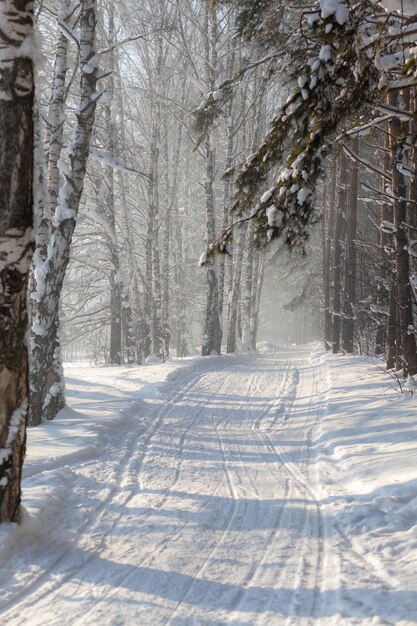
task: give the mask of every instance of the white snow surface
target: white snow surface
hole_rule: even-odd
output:
[[[379,0],[378,4],[380,4],[388,11],[395,11],[407,15],[412,16],[417,14],[417,0]],[[375,3],[378,0],[374,0]]]
[[[10,625],[169,625],[174,626],[227,625],[407,625],[417,623],[417,420],[415,396],[408,389],[402,397],[389,376],[369,358],[324,355],[318,346],[278,348],[265,343],[260,354],[194,358],[141,367],[93,368],[80,364],[66,367],[69,406],[52,422],[30,430],[23,486],[24,513],[22,526],[6,525],[0,528],[0,623]]]

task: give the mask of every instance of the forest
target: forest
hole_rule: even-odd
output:
[[[80,367],[79,389],[88,379],[87,368],[99,368],[95,384],[109,376],[161,376],[174,376],[169,368],[195,363],[206,408],[218,402],[222,410],[245,397],[250,410],[238,404],[270,452],[275,421],[262,433],[259,403],[270,397],[277,412],[289,393],[295,402],[302,369],[317,358],[303,356],[306,345],[320,346],[324,359],[348,358],[353,379],[357,357],[373,364],[390,387],[412,401],[417,371],[417,0],[405,0],[142,0],[0,0],[0,523],[24,523],[27,514],[21,505],[26,450],[30,456],[31,439],[59,424],[72,401],[72,378]],[[259,373],[234,400],[224,372],[224,390],[201,380],[232,369],[239,387],[251,368]],[[169,423],[182,401],[194,407],[186,391],[191,379],[175,392],[170,388],[158,419]],[[242,498],[227,469],[235,459],[217,431],[223,468],[234,500]],[[260,614],[246,622],[186,617],[177,623],[175,609],[169,620],[179,624],[259,624]],[[325,373],[318,369],[307,396],[324,398]],[[264,623],[285,625],[296,612],[277,618],[275,610]],[[135,471],[157,472],[158,463],[145,470],[151,443]],[[138,623],[133,616],[99,623]],[[290,480],[300,481],[303,469],[291,469]],[[283,382],[275,393],[274,367]],[[366,615],[349,613],[347,625]],[[324,617],[316,607],[303,615]],[[415,623],[407,612],[403,621],[377,623]],[[292,496],[307,498],[309,486]],[[289,356],[279,357],[283,345]],[[215,407],[207,418],[215,420]]]

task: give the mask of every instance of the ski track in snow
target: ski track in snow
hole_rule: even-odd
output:
[[[56,524],[63,529],[52,536],[50,555],[37,552],[35,543],[45,541],[41,528],[34,528],[32,541],[22,545],[22,562],[33,562],[33,567],[0,598],[0,623],[8,626],[49,624],[78,626],[94,624],[155,626],[248,625],[369,624],[417,624],[417,607],[399,604],[395,582],[373,566],[366,556],[357,552],[330,512],[319,486],[316,443],[327,407],[328,375],[326,362],[306,349],[296,349],[274,355],[227,357],[202,361],[196,371],[183,373],[167,384],[167,399],[147,405],[135,403],[126,412],[123,430],[118,422],[109,426],[96,458],[54,470],[61,478],[69,496],[56,511]],[[147,429],[137,418],[136,412],[149,410]]]

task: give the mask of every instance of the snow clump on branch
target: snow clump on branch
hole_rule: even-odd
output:
[[[398,10],[398,2],[384,2],[382,7],[370,0],[351,5],[342,0],[318,0],[314,5],[304,9],[302,26],[290,60],[294,89],[287,101],[272,121],[269,131],[255,153],[236,172],[236,190],[233,210],[236,220],[207,251],[208,257],[215,252],[226,252],[236,224],[251,220],[255,223],[256,240],[259,246],[281,236],[289,248],[304,247],[310,225],[318,219],[314,207],[314,191],[322,170],[323,160],[335,141],[346,136],[348,125],[352,120],[356,126],[359,116],[367,109],[366,117],[373,118],[373,109],[383,105],[386,90],[390,84],[390,76],[386,76],[382,60],[394,58],[394,71],[397,77],[413,74],[417,69],[410,51],[414,43],[409,38],[407,54],[402,56],[403,65],[398,65],[398,42],[392,32],[397,26],[403,35],[404,22],[394,14],[388,20],[386,10]],[[201,129],[208,129],[215,116],[214,96],[210,94],[208,108],[200,107],[198,121]],[[262,191],[274,171],[276,183],[266,191]],[[411,3],[417,5],[417,1],[404,4],[404,12],[412,10]]]

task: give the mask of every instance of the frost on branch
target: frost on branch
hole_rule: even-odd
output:
[[[256,240],[261,245],[281,236],[289,247],[303,247],[308,235],[308,226],[316,220],[314,208],[314,192],[324,158],[337,134],[344,129],[349,118],[355,118],[364,106],[371,105],[382,96],[377,84],[381,75],[372,60],[375,51],[373,42],[363,45],[360,35],[368,18],[383,20],[385,11],[366,1],[353,9],[341,0],[321,0],[304,12],[302,29],[290,59],[294,88],[292,94],[273,120],[268,133],[255,153],[249,157],[237,173],[235,200],[233,208],[237,223],[254,220],[256,227]],[[233,232],[232,227],[225,230],[217,243],[216,251],[225,250]],[[274,186],[262,195],[272,172],[275,176]]]
[[[246,219],[249,210],[253,214],[260,243],[283,235],[288,246],[302,246],[307,236],[307,225],[315,220],[314,207],[314,190],[328,146],[340,125],[346,121],[347,116],[359,108],[365,99],[371,100],[377,75],[372,65],[367,62],[361,49],[355,45],[358,22],[364,16],[349,11],[344,3],[322,1],[307,15],[315,50],[306,50],[306,60],[299,66],[294,68],[294,77],[297,81],[297,88],[273,121],[269,132],[259,149],[243,166],[237,176],[237,189],[234,210],[240,219]],[[259,199],[259,190],[264,186],[271,171],[281,166],[273,187]],[[271,219],[271,207],[280,212],[280,219],[274,223]]]

